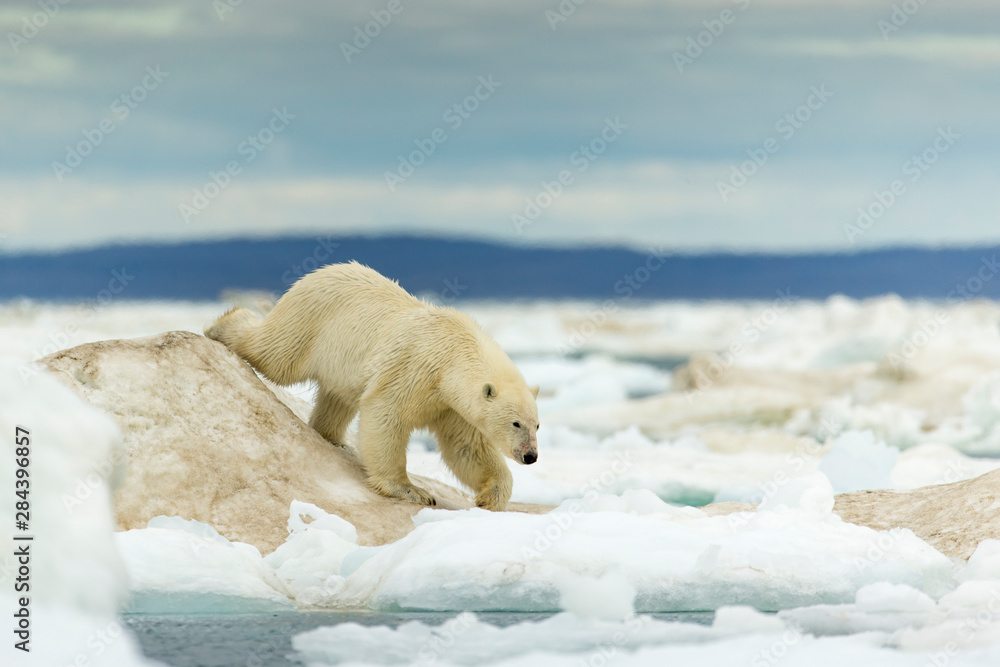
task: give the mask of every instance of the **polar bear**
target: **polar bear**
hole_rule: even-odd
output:
[[[472,318],[454,309],[430,305],[413,297],[395,282],[356,262],[324,266],[298,280],[263,319],[244,308],[231,309],[205,330],[205,335],[226,345],[268,379],[282,386],[313,379],[320,387],[309,424],[332,443],[343,446],[349,423],[360,410],[359,450],[371,488],[382,495],[435,505],[433,496],[410,482],[406,470],[406,449],[412,430],[426,426],[435,436],[443,459],[460,481],[476,493],[476,505],[495,511],[504,510],[512,492],[512,479],[504,455],[524,465],[537,461],[537,386],[529,387],[512,361]]]

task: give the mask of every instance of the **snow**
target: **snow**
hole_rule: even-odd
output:
[[[279,577],[264,563],[259,551],[251,545],[227,540],[206,524],[174,517],[158,517],[151,520],[146,529],[125,531],[116,534],[116,544],[126,563],[131,581],[132,599],[130,610],[136,613],[183,613],[195,610],[201,613],[286,611],[294,608]],[[170,563],[170,568],[161,567],[163,562]]]
[[[218,611],[242,599],[254,610],[281,609],[288,595],[302,605],[383,610],[473,610],[572,611],[585,618],[622,619],[637,611],[713,610],[736,600],[762,610],[788,609],[806,604],[848,602],[866,585],[879,582],[904,583],[937,598],[956,587],[955,563],[902,528],[882,533],[844,522],[832,514],[832,490],[820,473],[755,513],[710,517],[696,509],[672,507],[645,490],[593,497],[588,500],[568,501],[548,515],[424,509],[414,518],[415,530],[402,539],[378,548],[359,549],[346,526],[317,508],[308,508],[315,521],[291,533],[285,544],[265,559],[250,545],[229,543],[202,524],[157,518],[148,528],[120,534],[118,543],[131,570],[142,611],[165,611],[178,600],[192,610]],[[170,568],[161,568],[153,554],[164,554]],[[304,509],[292,506],[292,525]]]
[[[963,482],[999,469],[1000,434],[1000,306],[984,300],[945,304],[888,298],[797,301],[772,317],[770,302],[646,304],[620,307],[611,326],[588,328],[594,303],[462,304],[513,356],[529,382],[541,384],[538,464],[511,467],[517,502],[558,505],[550,514],[491,513],[461,505],[399,513],[381,539],[365,523],[373,503],[358,480],[309,456],[269,459],[271,448],[253,449],[238,429],[250,410],[220,390],[210,406],[183,394],[193,371],[179,367],[164,381],[176,397],[118,414],[150,369],[136,358],[108,366],[102,380],[116,393],[100,407],[118,419],[132,453],[154,427],[186,429],[170,410],[233,410],[229,426],[197,435],[232,458],[216,459],[208,479],[223,479],[244,459],[250,491],[198,509],[194,493],[202,478],[177,475],[113,538],[108,485],[124,483],[122,436],[112,423],[28,363],[55,350],[91,341],[203,328],[226,304],[114,303],[97,309],[27,302],[0,304],[0,354],[13,358],[0,385],[2,426],[31,421],[39,438],[55,444],[32,461],[34,504],[46,542],[63,548],[38,555],[37,639],[54,632],[49,664],[70,664],[81,651],[96,664],[145,664],[115,618],[123,604],[137,612],[275,612],[294,609],[439,610],[459,613],[442,626],[413,620],[394,629],[343,623],[295,636],[296,656],[309,664],[618,664],[987,665],[1000,659],[1000,539],[993,521],[999,502],[985,484],[951,488],[938,504],[931,488],[914,497],[932,518],[885,491]],[[910,508],[915,528],[874,528],[845,521],[835,511],[835,494],[872,489],[890,517]],[[409,447],[409,470],[445,484],[457,484],[424,434],[416,434]],[[499,628],[472,612],[541,610],[555,615]],[[144,480],[164,479],[185,467],[152,454],[137,463]],[[715,610],[712,627],[655,619],[650,612]],[[299,417],[306,415],[315,387],[302,384],[282,398]],[[714,501],[761,503],[727,514],[680,506]],[[310,482],[280,486],[275,471],[293,463]],[[943,312],[934,335],[913,335]],[[299,440],[279,431],[273,447]],[[689,357],[693,363],[674,374],[666,369]],[[9,604],[10,586],[2,586],[0,600]],[[5,502],[0,520],[12,525]]]
[[[604,620],[624,620],[634,615],[634,600],[637,592],[631,581],[618,571],[610,571],[598,577],[576,575],[571,572],[560,573],[553,579],[559,594],[559,607],[582,618]]]
[[[127,572],[112,539],[114,525],[109,487],[123,476],[120,431],[113,421],[45,374],[22,377],[17,361],[0,357],[0,453],[3,459],[4,495],[8,497],[0,506],[4,556],[0,562],[0,604],[10,629],[21,598],[29,599],[30,638],[28,654],[14,649],[15,636],[9,628],[4,639],[4,664],[61,665],[89,661],[90,665],[138,666],[155,664],[143,658],[132,636],[121,626],[117,614],[128,598]],[[14,497],[14,458],[22,458],[14,445],[17,426],[29,431],[28,498]],[[28,530],[15,530],[15,502],[28,502]],[[29,551],[27,564],[13,554],[25,546]],[[14,541],[14,535],[34,537],[32,541]]]
[[[317,606],[333,604],[343,585],[344,577],[341,572],[345,559],[361,549],[357,543],[357,530],[353,525],[338,516],[329,514],[315,505],[294,501],[291,506],[288,525],[289,535],[285,543],[264,559],[265,564],[273,569],[299,604]],[[308,523],[303,518],[311,519]]]

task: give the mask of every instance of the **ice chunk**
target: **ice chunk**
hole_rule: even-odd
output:
[[[133,596],[130,611],[141,613],[228,613],[294,610],[286,585],[264,561],[256,548],[248,544],[229,542],[210,527],[193,520],[188,521],[174,517],[161,517],[151,521],[151,527],[126,531],[115,535],[115,540],[128,568]]]
[[[765,496],[759,507],[759,512],[780,511],[791,509],[803,511],[821,518],[830,514],[834,506],[834,495],[832,486],[826,476],[822,473],[817,472],[806,476],[785,478],[776,478],[767,489],[771,492]]]
[[[980,542],[975,551],[969,559],[966,568],[962,571],[960,578],[965,581],[979,579],[1000,579],[1000,540],[994,539],[988,539]]]
[[[932,612],[936,610],[936,602],[924,592],[903,584],[893,584],[886,582],[878,582],[859,589],[856,595],[856,606],[858,610],[869,612]]]
[[[555,584],[559,591],[559,604],[563,609],[583,618],[613,621],[626,619],[634,615],[634,602],[636,590],[632,583],[620,572],[612,571],[598,577],[580,576],[567,572],[556,576]]]
[[[891,476],[900,451],[877,440],[871,431],[858,432],[848,431],[837,437],[830,452],[825,455],[819,465],[819,470],[828,477],[836,494],[861,490],[895,488]]]
[[[963,582],[954,590],[941,597],[939,605],[942,609],[954,615],[975,615],[985,610],[993,614],[1000,614],[1000,579],[980,580],[972,579]]]
[[[904,529],[883,533],[844,522],[829,512],[831,489],[817,484],[803,490],[795,509],[710,517],[697,510],[665,507],[646,514],[623,511],[632,501],[623,497],[598,498],[592,506],[566,504],[548,515],[424,509],[416,518],[416,529],[404,538],[375,552],[350,574],[336,600],[339,606],[362,606],[381,609],[553,611],[560,608],[559,574],[569,571],[579,576],[599,577],[612,570],[620,572],[637,591],[635,606],[638,611],[710,610],[737,600],[763,610],[784,609],[810,603],[854,601],[857,589],[879,581],[908,584],[937,597],[955,586],[953,562]]]
[[[291,503],[288,524],[288,530],[291,535],[303,534],[309,530],[320,530],[335,533],[340,539],[356,545],[358,537],[356,527],[352,524],[339,516],[330,514],[313,504],[296,500]],[[306,522],[306,518],[311,520]]]
[[[342,589],[344,578],[339,574],[345,558],[359,549],[357,543],[357,532],[354,526],[338,516],[329,514],[312,504],[295,501],[291,504],[288,526],[290,534],[285,543],[264,560],[285,583],[298,603],[304,605],[326,605]],[[312,518],[312,522],[306,523],[302,517]]]

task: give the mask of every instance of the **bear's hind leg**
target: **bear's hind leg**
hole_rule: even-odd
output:
[[[349,404],[333,393],[319,389],[316,402],[310,417],[309,425],[318,432],[327,440],[335,445],[342,446],[346,445],[346,434],[347,428],[358,410],[357,406]]]
[[[434,496],[410,482],[406,470],[406,450],[411,430],[398,422],[390,405],[382,405],[377,402],[367,401],[361,405],[359,449],[368,477],[366,481],[370,488],[382,495],[401,499],[427,505],[437,505]]]

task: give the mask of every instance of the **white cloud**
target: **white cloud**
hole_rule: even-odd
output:
[[[730,172],[729,163],[652,161],[627,165],[600,164],[582,174],[549,204],[540,180],[513,176],[485,181],[441,182],[415,176],[391,194],[383,180],[329,177],[266,179],[240,175],[187,224],[178,205],[192,203],[194,184],[163,180],[107,182],[74,175],[58,186],[53,179],[0,180],[0,232],[7,233],[6,251],[98,244],[108,239],[153,240],[355,232],[411,232],[481,237],[505,243],[613,243],[640,246],[655,243],[690,251],[711,249],[784,250],[822,249],[840,251],[890,244],[1000,242],[992,212],[1000,208],[1000,198],[990,166],[953,155],[938,165],[909,190],[852,246],[843,227],[856,221],[858,206],[867,206],[900,175],[846,164],[775,158],[724,204],[715,185]],[[538,203],[540,214],[518,234],[510,216],[525,212],[526,197]]]

